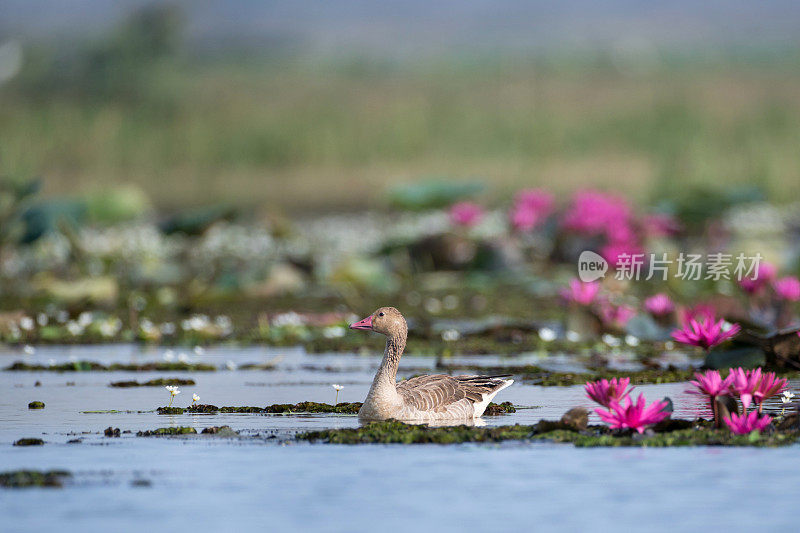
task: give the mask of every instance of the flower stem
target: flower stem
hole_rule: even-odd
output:
[[[337,404],[338,406],[338,395],[339,391],[337,389],[336,391],[336,395],[335,399],[334,408]]]
[[[171,407],[172,401],[173,403],[174,395],[171,395],[169,405],[168,403],[168,408]]]
[[[716,428],[720,428],[719,413],[719,411],[715,396],[711,396],[712,409],[714,421],[714,427]]]

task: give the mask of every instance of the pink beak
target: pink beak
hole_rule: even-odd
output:
[[[350,329],[368,330],[372,330],[372,317],[371,315],[357,322],[350,325]]]

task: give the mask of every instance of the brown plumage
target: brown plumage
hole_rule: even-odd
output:
[[[506,376],[451,376],[443,374],[424,375],[396,383],[396,372],[407,338],[407,324],[401,313],[393,307],[382,307],[366,318],[352,325],[351,328],[375,331],[388,336],[384,357],[359,415],[364,419],[433,420],[448,420],[475,418],[481,416],[489,402],[500,391],[514,382]]]

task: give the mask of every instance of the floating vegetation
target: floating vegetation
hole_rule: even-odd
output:
[[[45,407],[45,403],[40,401],[33,401],[28,404],[28,409],[44,409]]]
[[[118,428],[109,427],[104,430],[104,435],[107,437],[120,437],[121,432],[119,427]]]
[[[113,382],[109,384],[109,387],[121,388],[140,387],[176,386],[185,386],[196,385],[195,381],[191,379],[171,378],[158,378],[143,382],[139,382],[134,380]]]
[[[185,410],[184,408],[167,406],[165,407],[159,407],[156,412],[161,415],[170,415],[183,414]]]
[[[44,441],[38,438],[21,438],[13,443],[14,446],[32,446],[43,445]]]
[[[46,487],[62,487],[64,479],[73,476],[70,472],[62,470],[39,471],[35,470],[15,470],[0,473],[0,487],[11,488]]]
[[[140,431],[135,434],[139,437],[158,436],[169,436],[191,434],[197,434],[197,431],[192,427],[169,427],[167,428],[160,428],[153,430]]]
[[[515,413],[516,409],[511,402],[506,401],[499,404],[491,403],[489,404],[483,414],[483,416],[496,416],[504,414]]]
[[[203,434],[208,434],[215,435],[219,437],[234,437],[239,436],[239,433],[233,430],[230,426],[226,425],[224,426],[214,426],[205,428],[200,432]]]
[[[586,430],[578,431],[571,425],[562,421],[541,421],[534,425],[518,425],[487,428],[470,426],[440,427],[429,427],[425,425],[413,425],[392,420],[367,424],[359,428],[335,429],[300,433],[294,437],[298,440],[336,444],[373,444],[377,443],[418,444],[432,443],[447,444],[474,442],[497,442],[509,440],[529,441],[542,440],[560,443],[570,443],[580,447],[636,446],[645,447],[690,446],[757,446],[770,447],[788,445],[800,440],[800,432],[796,429],[783,431],[774,429],[761,434],[754,432],[747,435],[734,435],[730,431],[713,429],[704,421],[673,420],[656,425],[653,430],[641,435],[630,430],[614,431],[605,426],[588,426]]]
[[[155,362],[139,364],[133,364],[113,363],[109,365],[84,360],[51,365],[33,364],[18,361],[5,368],[6,371],[38,371],[65,372],[82,372],[105,371],[114,372],[119,371],[136,372],[159,371],[213,371],[218,370],[215,366],[203,363],[173,362]]]

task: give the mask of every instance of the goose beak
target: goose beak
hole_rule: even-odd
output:
[[[372,330],[372,317],[371,315],[357,322],[350,325],[350,329],[367,330]]]

